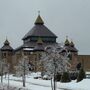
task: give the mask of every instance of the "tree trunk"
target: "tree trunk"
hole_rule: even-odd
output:
[[[1,67],[1,83],[3,83],[3,64]]]
[[[56,86],[55,79],[55,74],[54,76],[54,90],[56,90]]]
[[[23,87],[25,87],[25,76],[23,76]]]
[[[1,83],[3,83],[3,75],[1,75]]]
[[[8,90],[9,90],[9,70],[8,72]]]
[[[53,90],[53,86],[52,77],[51,79],[51,86],[52,90]]]
[[[24,60],[24,65],[23,76],[23,87],[25,87],[25,62]]]

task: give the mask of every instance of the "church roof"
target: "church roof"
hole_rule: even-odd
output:
[[[43,42],[41,38],[38,38],[37,44],[34,49],[34,51],[44,51],[44,49]]]
[[[9,45],[10,44],[8,40],[6,38],[6,42],[5,40],[4,45]]]
[[[72,40],[70,43],[71,48],[72,47],[74,47],[74,44]]]
[[[74,47],[70,47],[70,51],[73,52],[78,52],[78,50]]]
[[[68,39],[67,37],[64,43],[65,46],[69,46],[70,44],[69,40]]]
[[[70,43],[67,36],[64,44],[65,49],[67,49],[69,51],[74,52],[78,52],[78,50],[76,49],[74,44],[72,40]]]
[[[26,43],[20,46],[15,49],[15,52],[24,48],[35,48],[36,47],[38,43],[32,42],[28,42],[30,43]],[[54,46],[58,43],[50,43],[52,44],[48,43],[42,43],[44,48],[49,45],[52,45]]]
[[[34,51],[44,51],[44,46],[41,44],[37,44],[34,49]]]
[[[1,51],[6,51],[7,50],[12,51],[14,49],[10,46],[3,46],[1,49]]]
[[[79,51],[75,48],[77,47],[68,46],[64,46],[66,50],[73,52],[77,52]]]
[[[6,51],[7,50],[12,51],[13,49],[10,45],[9,41],[6,39],[6,41],[4,43],[3,48],[2,46],[1,51]]]
[[[57,38],[58,37],[45,26],[43,21],[40,15],[38,15],[37,19],[36,19],[34,27],[23,37],[23,40],[27,39],[27,38],[32,36],[45,37],[53,37]]]
[[[44,22],[39,14],[35,22],[35,24],[44,24]]]
[[[43,44],[43,42],[41,38],[39,36],[37,43],[38,44]]]

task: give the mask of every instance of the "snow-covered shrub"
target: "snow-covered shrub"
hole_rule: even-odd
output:
[[[46,75],[44,75],[43,78],[43,80],[50,80],[51,79],[50,76]]]

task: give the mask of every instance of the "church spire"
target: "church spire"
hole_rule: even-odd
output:
[[[74,47],[74,44],[72,40],[71,39],[70,46],[73,47]]]
[[[1,51],[13,51],[13,48],[11,47],[9,42],[7,38],[6,39],[3,46],[1,47]]]
[[[6,36],[6,39],[4,43],[4,45],[9,45],[10,44]]]
[[[69,39],[68,41],[68,36],[66,36],[66,39],[64,44],[65,46],[69,46],[70,44]]]
[[[38,11],[38,16],[35,22],[35,24],[44,24],[44,22],[41,17],[40,15],[40,11]]]

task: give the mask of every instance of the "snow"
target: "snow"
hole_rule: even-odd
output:
[[[25,48],[22,50],[32,51],[34,49],[32,48]]]
[[[27,75],[26,78],[26,85],[25,89],[22,85],[22,78],[20,77],[16,77],[12,75],[11,74],[9,80],[10,78],[9,83],[10,86],[8,90],[47,90],[51,90],[51,86],[50,88],[51,84],[51,81],[49,80],[42,80],[41,78],[37,79],[33,79],[35,78],[33,77],[40,76],[40,73],[32,73],[31,75]],[[77,83],[75,80],[71,82],[67,83],[63,83],[57,82],[57,90],[66,90],[64,89],[71,90],[90,90],[90,79],[86,79],[82,80],[82,81]],[[1,88],[5,87],[4,88],[4,90],[7,90],[6,88],[8,87],[8,78],[5,78],[4,76],[3,83],[4,84],[0,84],[0,89],[1,90]]]

